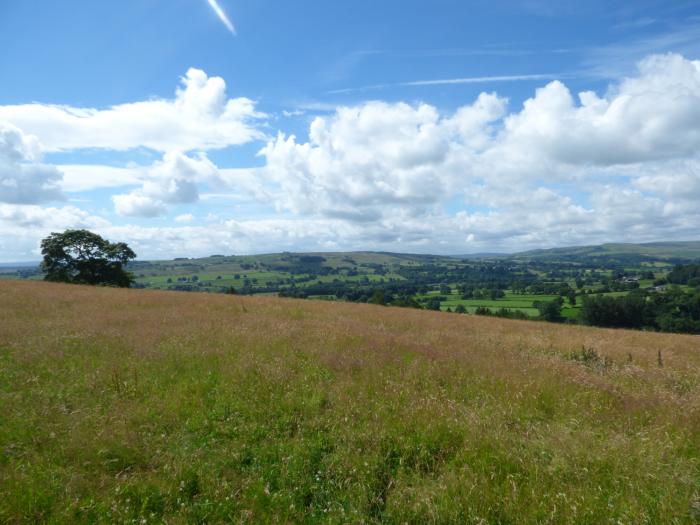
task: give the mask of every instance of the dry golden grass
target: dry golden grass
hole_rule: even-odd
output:
[[[190,522],[195,521],[285,522],[584,523],[700,523],[700,337],[557,325],[366,305],[267,298],[97,288],[0,280],[0,521]]]

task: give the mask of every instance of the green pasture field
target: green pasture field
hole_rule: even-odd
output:
[[[534,302],[539,301],[545,302],[555,300],[559,296],[551,295],[516,294],[507,290],[505,297],[496,300],[484,299],[471,299],[465,300],[460,298],[459,294],[455,293],[451,294],[446,301],[441,301],[441,310],[445,311],[448,307],[453,311],[460,304],[464,306],[468,313],[474,313],[478,307],[485,307],[489,308],[493,311],[503,308],[520,311],[531,317],[537,317],[539,313],[538,309],[534,307]],[[582,299],[578,296],[576,305],[571,306],[566,299],[562,311],[562,316],[566,318],[577,318],[580,312]],[[441,294],[434,292],[418,297],[428,297]],[[624,295],[628,292],[614,292],[606,295]]]
[[[539,314],[533,303],[536,301],[550,301],[556,299],[557,295],[548,295],[516,294],[507,290],[505,297],[496,300],[486,299],[461,299],[461,296],[453,290],[453,294],[445,295],[448,299],[441,302],[441,310],[445,311],[448,307],[453,310],[460,304],[464,306],[469,313],[473,313],[478,307],[485,307],[489,308],[493,311],[502,308],[521,311],[529,316],[534,317]],[[418,295],[417,298],[421,299],[433,297],[437,295],[443,295],[436,291],[429,292],[431,293]]]

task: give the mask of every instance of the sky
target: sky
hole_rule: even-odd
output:
[[[122,0],[118,2],[26,0],[0,0],[0,262],[39,260],[41,239],[51,232],[82,227],[130,245],[142,259],[295,251],[379,250],[412,253],[465,254],[602,243],[698,240],[700,229],[700,1],[388,0]]]

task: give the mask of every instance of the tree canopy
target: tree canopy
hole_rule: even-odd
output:
[[[695,284],[689,281],[695,281],[700,278],[700,264],[694,264],[692,265],[678,265],[668,274],[667,278],[668,282],[675,284]]]
[[[132,275],[123,268],[131,260],[137,256],[124,242],[111,243],[100,236],[87,230],[67,230],[62,233],[53,233],[41,241],[43,259],[41,267],[46,274],[44,279],[49,281],[122,287],[129,287],[133,281]]]

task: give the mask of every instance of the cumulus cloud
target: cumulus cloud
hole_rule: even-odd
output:
[[[62,176],[61,172],[57,168],[41,163],[41,146],[36,137],[24,133],[18,128],[8,123],[0,121],[0,202],[20,204],[32,204],[63,198],[58,186]]]
[[[118,105],[105,109],[83,108],[42,104],[29,104],[0,106],[0,119],[10,122],[27,132],[39,137],[47,151],[61,151],[89,148],[120,150],[142,147],[160,151],[179,150],[184,151],[213,149],[246,143],[264,137],[255,125],[264,115],[258,112],[253,101],[247,98],[227,98],[225,81],[219,77],[210,77],[202,70],[191,68],[182,79],[174,99],[155,99]]]
[[[649,56],[638,64],[638,75],[611,87],[604,97],[590,91],[579,93],[577,103],[567,87],[559,81],[552,82],[537,91],[534,97],[526,101],[522,112],[507,117],[501,150],[526,151],[529,155],[570,164],[611,165],[674,158],[695,153],[700,146],[700,61],[687,60],[678,54]]]
[[[141,188],[126,194],[119,194],[112,197],[117,213],[121,215],[130,216],[152,217],[163,214],[167,209],[168,205],[192,203],[199,201],[198,182],[218,179],[218,169],[204,154],[194,157],[190,157],[180,152],[173,151],[165,154],[162,161],[157,162],[147,170],[144,176],[145,180]]]
[[[462,108],[449,118],[442,118],[436,108],[426,104],[410,105],[403,103],[370,102],[357,107],[342,107],[331,117],[317,117],[310,126],[308,143],[298,143],[295,137],[281,134],[259,153],[266,158],[266,174],[282,188],[277,198],[279,206],[297,213],[315,213],[330,217],[364,221],[381,219],[387,209],[398,206],[417,214],[426,212],[457,188],[466,166],[465,159],[474,154],[487,143],[492,132],[488,125],[501,116],[506,102],[493,94],[482,94],[474,104]]]

